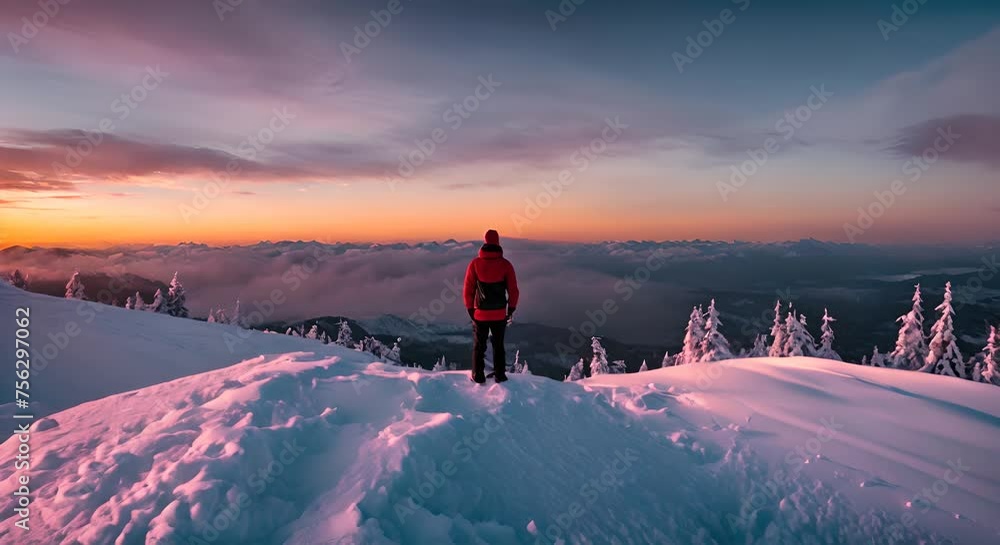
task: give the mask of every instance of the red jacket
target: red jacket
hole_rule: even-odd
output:
[[[474,319],[478,321],[500,321],[506,319],[508,308],[512,310],[518,306],[519,292],[513,265],[503,257],[503,249],[498,244],[485,244],[479,251],[478,256],[471,261],[466,272],[463,294],[466,308],[471,309],[475,308]]]

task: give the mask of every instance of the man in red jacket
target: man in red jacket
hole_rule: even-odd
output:
[[[490,229],[485,235],[485,243],[480,249],[477,257],[470,262],[466,273],[463,293],[465,305],[473,322],[474,338],[472,380],[478,383],[485,383],[485,358],[487,338],[492,332],[492,342],[494,358],[495,379],[497,383],[507,381],[504,342],[505,329],[518,304],[519,292],[513,266],[503,255],[503,251],[500,245],[498,231]]]

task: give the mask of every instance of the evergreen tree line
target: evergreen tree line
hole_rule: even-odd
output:
[[[865,356],[860,365],[933,373],[1000,386],[1000,336],[997,325],[989,326],[986,346],[978,353],[965,358],[958,347],[955,329],[952,284],[947,282],[942,303],[935,308],[939,318],[926,332],[921,285],[916,285],[910,311],[896,319],[900,326],[894,350],[883,354],[876,345],[871,357]],[[700,306],[693,307],[685,332],[681,352],[675,355],[665,354],[661,367],[720,361],[737,358],[806,356],[843,361],[833,347],[835,336],[832,325],[836,321],[826,309],[821,319],[820,338],[818,342],[809,330],[806,315],[797,312],[789,302],[787,312],[779,299],[774,310],[775,318],[769,334],[757,335],[751,348],[735,353],[722,331],[722,322],[714,298],[706,311]],[[287,329],[286,334],[338,345],[374,354],[387,362],[402,365],[398,338],[391,348],[374,337],[367,336],[357,343],[353,340],[350,325],[341,320],[337,338],[333,340],[315,324],[306,332],[305,326]],[[125,308],[188,318],[190,314],[186,306],[186,292],[175,271],[166,293],[158,288],[151,303],[146,303],[139,292],[127,299]],[[621,360],[610,361],[599,337],[592,337],[593,356],[588,367],[582,357],[571,369],[565,380],[578,380],[588,376],[626,372],[625,362]],[[222,308],[210,310],[207,321],[248,328],[237,299],[234,309],[228,313]],[[87,300],[85,287],[77,270],[65,286],[65,298]],[[29,279],[16,269],[3,279],[16,288],[28,289]],[[531,373],[518,350],[509,373]],[[442,357],[432,368],[438,371],[456,369]],[[639,371],[649,370],[644,360]]]
[[[895,349],[883,355],[876,346],[871,358],[865,356],[859,364],[932,373],[1000,386],[1000,336],[997,325],[989,327],[987,344],[980,353],[965,359],[958,346],[955,331],[952,286],[948,281],[942,303],[936,307],[938,318],[927,333],[925,329],[920,285],[916,286],[911,311],[897,319],[900,327]],[[778,357],[814,357],[838,361],[843,360],[833,347],[836,338],[832,324],[837,321],[824,309],[818,342],[809,330],[806,315],[796,312],[791,303],[786,310],[779,299],[774,310],[775,318],[769,334],[757,335],[751,348],[735,353],[721,329],[722,323],[713,298],[706,312],[701,305],[693,308],[685,332],[681,352],[675,355],[665,354],[661,367],[699,363],[708,363],[737,358]],[[609,364],[607,354],[598,337],[592,337],[593,356],[589,366],[589,376],[625,372],[624,362],[616,361]],[[585,361],[582,357],[571,369],[565,380],[573,381],[588,377]],[[644,360],[639,372],[649,370]]]

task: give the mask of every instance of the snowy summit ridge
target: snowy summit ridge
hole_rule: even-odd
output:
[[[375,362],[374,356],[330,345],[324,353],[267,351],[267,342],[290,343],[286,336],[252,332],[251,343],[266,353],[228,366],[113,395],[54,413],[32,425],[32,529],[25,533],[13,525],[11,466],[0,467],[0,509],[4,514],[0,542],[189,544],[586,543],[986,543],[997,540],[1000,490],[996,461],[1000,452],[1000,400],[993,386],[948,377],[805,358],[731,360],[565,382],[519,374],[503,385],[482,387],[471,384],[464,372],[431,372]],[[199,357],[177,340],[224,326],[154,316],[177,324],[148,342],[150,350],[167,352],[179,361]],[[108,334],[126,327],[134,312],[112,309],[89,326]],[[113,348],[90,342],[78,348],[94,358]],[[0,445],[0,455],[13,459],[17,438]],[[131,353],[133,369],[142,370],[145,361]]]

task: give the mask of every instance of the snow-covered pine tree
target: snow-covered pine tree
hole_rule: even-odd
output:
[[[519,350],[515,350],[515,358],[510,370],[514,374],[520,374],[520,370],[522,365],[519,354]]]
[[[215,310],[215,323],[228,324],[230,323],[228,316],[223,308],[219,308]]]
[[[835,335],[831,324],[837,320],[829,315],[828,309],[824,309],[824,315],[822,319],[821,331],[822,331],[820,346],[816,354],[817,357],[830,360],[842,361],[841,357],[833,348],[833,343],[835,339]]]
[[[639,372],[644,372],[649,370],[647,364],[646,360],[644,359],[638,371]]]
[[[676,356],[671,356],[667,350],[661,362],[661,368],[670,367],[675,365]]]
[[[134,307],[134,296],[130,296],[126,298],[126,302],[124,308],[127,309],[132,310]]]
[[[229,318],[229,324],[237,326],[245,329],[244,319],[242,315],[240,301],[239,297],[236,300],[234,309],[232,314]],[[300,331],[298,336],[302,336]]]
[[[453,371],[458,370],[458,367],[456,362],[449,362],[448,365],[448,369]]]
[[[313,324],[311,328],[308,331],[305,336],[306,339],[315,340],[319,340],[319,329],[317,324]]]
[[[887,355],[880,353],[878,346],[876,346],[873,351],[872,357],[869,361],[869,365],[876,367],[886,367],[889,363]]]
[[[442,372],[448,370],[446,359],[445,361],[445,356],[442,355],[440,359],[436,362],[431,371],[438,372]]]
[[[133,309],[143,311],[147,309],[147,306],[142,296],[138,290],[133,299]]]
[[[719,329],[722,323],[713,298],[706,315],[707,319],[705,323],[705,333],[700,345],[700,357],[699,361],[706,362],[711,362],[732,359],[733,356],[731,347],[728,341]]]
[[[960,378],[968,378],[968,374],[965,368],[965,361],[957,345],[955,336],[953,319],[954,311],[952,304],[953,299],[951,282],[947,282],[945,289],[944,300],[936,309],[941,315],[931,330],[931,338],[925,365],[920,369],[922,371]]]
[[[767,334],[760,334],[756,336],[753,347],[748,353],[748,357],[753,358],[768,357]]]
[[[787,343],[787,327],[782,320],[782,307],[780,299],[777,302],[774,310],[775,316],[770,334],[772,342],[768,352],[768,356],[773,357],[785,357],[785,347]]]
[[[154,300],[147,308],[147,310],[156,313],[162,313],[166,314],[168,309],[166,298],[161,289],[158,288],[154,296]]]
[[[704,316],[700,307],[694,307],[691,313],[684,338],[682,352],[675,357],[675,365],[683,365],[697,362],[701,360],[701,344],[705,336],[705,329]]]
[[[861,360],[860,363],[861,366],[869,366],[870,364],[869,357],[866,355],[864,355]]]
[[[627,366],[625,360],[615,360],[610,363],[609,369],[611,374],[625,374],[627,371]]]
[[[606,352],[600,341],[600,338],[595,336],[592,339],[593,356],[590,369],[591,376],[595,376],[603,374],[609,374],[611,371]]]
[[[80,278],[78,270],[72,276],[65,287],[65,299],[71,299],[86,300],[85,291],[85,287]]]
[[[178,278],[178,274],[176,271],[169,285],[167,296],[167,314],[177,317],[185,318],[189,317],[189,311],[186,306],[186,291]]]
[[[19,269],[14,269],[7,277],[7,282],[12,286],[23,290],[27,290],[29,284],[27,276],[23,275]]]
[[[580,358],[578,362],[571,367],[569,374],[565,380],[566,382],[573,381],[577,381],[585,378],[584,369],[585,362],[583,358]]]
[[[918,283],[915,288],[911,311],[897,319],[900,324],[899,332],[894,351],[889,356],[890,363],[894,368],[910,370],[920,370],[926,362],[928,351],[927,341],[924,332],[924,320],[922,303],[921,288]]]
[[[786,357],[809,356],[813,355],[815,351],[815,340],[809,332],[807,328],[805,315],[800,315],[797,320],[793,312],[790,312],[786,319],[786,343],[783,352]]]
[[[215,310],[214,308],[210,308],[206,320],[207,323],[214,323],[216,322],[215,315]]]
[[[352,332],[347,320],[341,320],[339,324],[338,335],[335,344],[347,347],[353,347],[355,343],[352,337]]]
[[[980,380],[1000,387],[1000,335],[996,326],[991,325],[986,347],[984,349],[980,366]]]
[[[532,374],[529,368],[527,360],[523,360],[520,374]]]
[[[286,331],[285,335],[296,337],[301,337],[301,336],[297,330],[293,327],[289,327]]]
[[[397,338],[394,343],[393,347],[387,351],[384,357],[390,363],[397,365],[402,365],[401,354],[401,349],[399,343],[401,342],[401,338]]]

